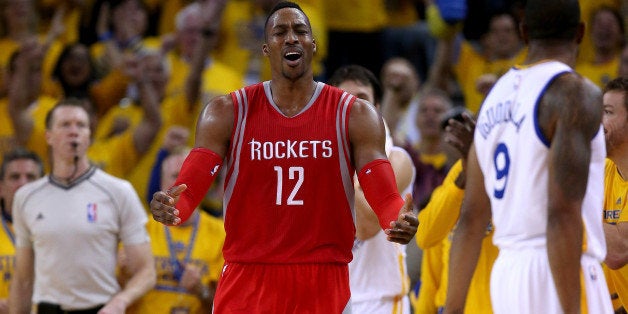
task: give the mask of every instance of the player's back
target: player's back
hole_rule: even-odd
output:
[[[224,254],[226,262],[287,263],[310,263],[333,262],[342,264],[350,261],[354,234],[353,215],[353,168],[351,164],[348,134],[348,116],[354,97],[336,88],[320,83],[310,101],[300,113],[291,117],[285,116],[273,101],[269,82],[265,82],[231,93],[235,106],[235,125],[229,153],[227,175],[225,185],[225,225],[226,235]]]
[[[573,71],[570,67],[559,62],[549,61],[525,68],[513,68],[498,81],[484,102],[479,115],[474,139],[479,162],[484,175],[486,192],[490,198],[495,229],[494,242],[501,249],[505,248],[516,249],[531,247],[545,247],[546,238],[548,195],[548,162],[550,142],[544,135],[538,119],[538,106],[544,92],[554,79],[564,73]],[[585,229],[585,242],[587,251],[599,258],[604,256],[604,240],[599,217],[603,187],[603,167],[605,150],[603,132],[598,132],[592,143],[592,156],[590,165],[587,192],[583,201],[582,212]]]

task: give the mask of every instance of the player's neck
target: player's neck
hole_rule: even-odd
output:
[[[618,171],[620,175],[624,181],[628,181],[628,154],[624,153],[622,154],[617,154],[617,156],[611,156],[610,159],[614,162],[617,167]]]
[[[292,82],[284,81],[279,83],[275,81],[271,81],[270,86],[271,94],[274,102],[283,113],[287,116],[293,116],[300,112],[308,103],[311,99],[316,89],[317,82],[310,80],[300,80]]]
[[[529,65],[539,63],[545,61],[552,60],[562,62],[574,68],[575,65],[577,53],[573,46],[568,43],[561,41],[552,42],[548,41],[543,41],[541,42],[532,42],[530,43],[527,56],[524,62],[525,65]]]

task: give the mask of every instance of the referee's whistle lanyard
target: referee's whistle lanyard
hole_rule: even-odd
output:
[[[195,243],[195,238],[197,233],[200,217],[196,217],[196,218],[193,224],[193,228],[188,241],[187,250],[184,258],[182,262],[179,261],[177,257],[177,249],[175,244],[172,240],[172,237],[168,226],[164,226],[170,257],[170,263],[173,268],[173,272],[174,278],[178,283],[181,279],[184,271],[185,266],[190,260],[192,250]],[[185,288],[177,286],[175,291],[183,292],[187,292]]]

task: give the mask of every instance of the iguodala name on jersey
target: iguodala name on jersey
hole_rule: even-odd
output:
[[[517,120],[515,118],[516,112],[520,104],[512,100],[508,100],[497,103],[497,105],[489,107],[480,114],[476,127],[485,140],[494,128],[500,124],[505,123],[512,123],[516,128],[518,132],[525,118],[525,115]]]

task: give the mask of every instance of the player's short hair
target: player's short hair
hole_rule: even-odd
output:
[[[580,6],[578,0],[527,0],[524,12],[524,22],[527,28],[529,39],[552,40],[571,40],[575,38],[578,32],[578,28],[581,22]]]
[[[307,22],[311,30],[311,27],[309,19],[307,15],[298,4],[290,1],[280,1],[270,10],[268,14],[266,19],[264,28],[265,32],[266,32],[268,25],[268,23],[273,14],[278,11],[285,8],[292,8],[296,9],[302,13],[305,17]]]
[[[87,112],[91,125],[91,120],[93,116],[93,111],[90,104],[87,100],[70,97],[68,98],[64,98],[57,102],[47,113],[45,119],[45,128],[49,131],[52,125],[52,120],[54,113],[59,107],[68,106],[72,106],[79,107],[83,109]]]
[[[4,154],[0,168],[0,181],[4,180],[6,174],[6,170],[9,163],[18,160],[31,160],[36,163],[39,168],[39,173],[38,173],[40,177],[44,175],[44,170],[43,163],[39,155],[32,151],[19,147]]]
[[[622,77],[618,77],[610,81],[604,86],[603,93],[611,92],[615,91],[616,92],[623,92],[624,94],[624,105],[627,112],[628,112],[628,78]]]
[[[356,64],[352,64],[343,66],[337,69],[328,80],[328,84],[336,87],[347,81],[357,81],[364,85],[371,86],[373,90],[375,102],[380,104],[383,94],[381,84],[375,75],[371,71],[364,67]]]

